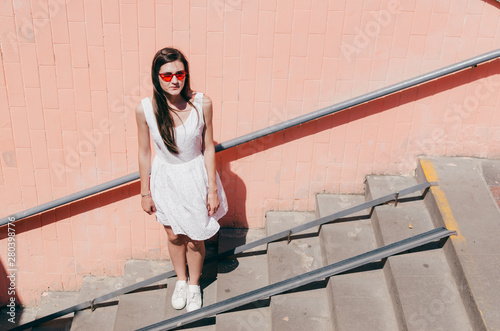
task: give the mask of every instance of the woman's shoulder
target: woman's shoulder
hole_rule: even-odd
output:
[[[139,114],[144,114],[144,103],[148,101],[149,101],[150,104],[152,104],[152,97],[147,97],[145,98],[144,98],[137,104],[136,109],[136,113]]]

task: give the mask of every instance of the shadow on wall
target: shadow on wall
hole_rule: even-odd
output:
[[[482,0],[486,3],[492,6],[498,8],[496,9],[500,9],[500,2],[496,0]]]
[[[140,181],[135,181],[135,182],[120,186],[89,197],[72,202],[38,214],[16,221],[16,235],[33,229],[40,228],[53,223],[67,219],[74,216],[104,207],[130,197],[140,195]],[[7,233],[3,231],[0,234],[0,240],[7,238]]]
[[[222,175],[224,187],[228,195],[229,207],[229,212],[221,221],[221,226],[226,227],[245,228],[249,226],[246,217],[247,213],[245,209],[247,194],[245,183],[239,178],[235,172],[244,172],[254,170],[250,167],[256,167],[256,163],[246,166],[245,161],[237,162],[257,154],[305,137],[348,124],[348,123],[380,113],[393,108],[427,98],[439,93],[500,73],[500,58],[490,62],[474,67],[416,86],[407,89],[400,92],[359,105],[340,112],[275,133],[218,153],[220,157],[217,162],[222,165]],[[277,173],[270,176],[266,176],[266,180],[274,180],[277,185],[280,181],[281,171],[289,165],[281,164]],[[452,121],[453,117],[448,119],[445,112],[445,120]],[[270,170],[263,168],[264,172]],[[453,103],[453,99],[448,102]]]
[[[219,173],[228,199],[229,211],[221,220],[221,226],[243,228],[248,226],[246,209],[247,189],[245,183],[231,167],[231,163],[253,155],[296,140],[337,127],[362,118],[371,116],[399,106],[426,98],[433,95],[495,74],[500,74],[500,58],[488,63],[464,70],[405,90],[391,95],[356,106],[344,111],[326,116],[319,119],[272,134],[221,152],[216,154]],[[16,234],[43,226],[123,200],[140,194],[140,184],[138,180],[133,182],[41,213],[21,220],[16,221]],[[0,241],[8,236],[5,229],[0,230]],[[275,178],[277,184],[280,180],[279,172]]]

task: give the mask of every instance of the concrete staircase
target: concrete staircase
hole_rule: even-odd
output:
[[[418,192],[399,201],[367,210],[293,236],[290,242],[281,241],[258,247],[237,257],[205,266],[202,278],[204,306],[310,271],[441,226],[459,231],[458,236],[385,259],[327,279],[182,327],[193,330],[494,330],[500,329],[500,287],[498,281],[500,270],[500,254],[495,242],[500,232],[500,211],[489,189],[492,176],[500,181],[500,162],[455,158],[422,159],[414,177],[390,176],[368,176],[366,182],[366,196],[318,194],[316,212],[268,212],[266,216],[267,229],[220,229],[218,246],[207,244],[207,255],[214,254],[334,213],[416,184],[425,180],[439,182],[424,197]],[[169,304],[175,277],[111,300],[94,311],[85,310],[41,326],[34,330],[134,330],[186,312],[174,310]],[[169,261],[128,261],[123,278],[87,277],[79,293],[47,293],[42,300],[37,317],[59,310],[172,269]]]

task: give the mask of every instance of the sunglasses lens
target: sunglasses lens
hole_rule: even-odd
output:
[[[186,73],[187,72],[183,71],[176,74],[177,79],[182,80],[180,81],[184,80],[185,76],[186,78]]]
[[[166,82],[170,82],[172,80],[173,76],[172,74],[160,74],[161,79],[165,81]]]

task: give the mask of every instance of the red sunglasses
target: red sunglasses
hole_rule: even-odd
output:
[[[167,82],[171,82],[173,76],[176,76],[178,80],[182,81],[183,80],[184,80],[187,74],[188,73],[184,70],[180,71],[179,71],[173,74],[171,73],[159,73],[159,75],[163,81]]]

